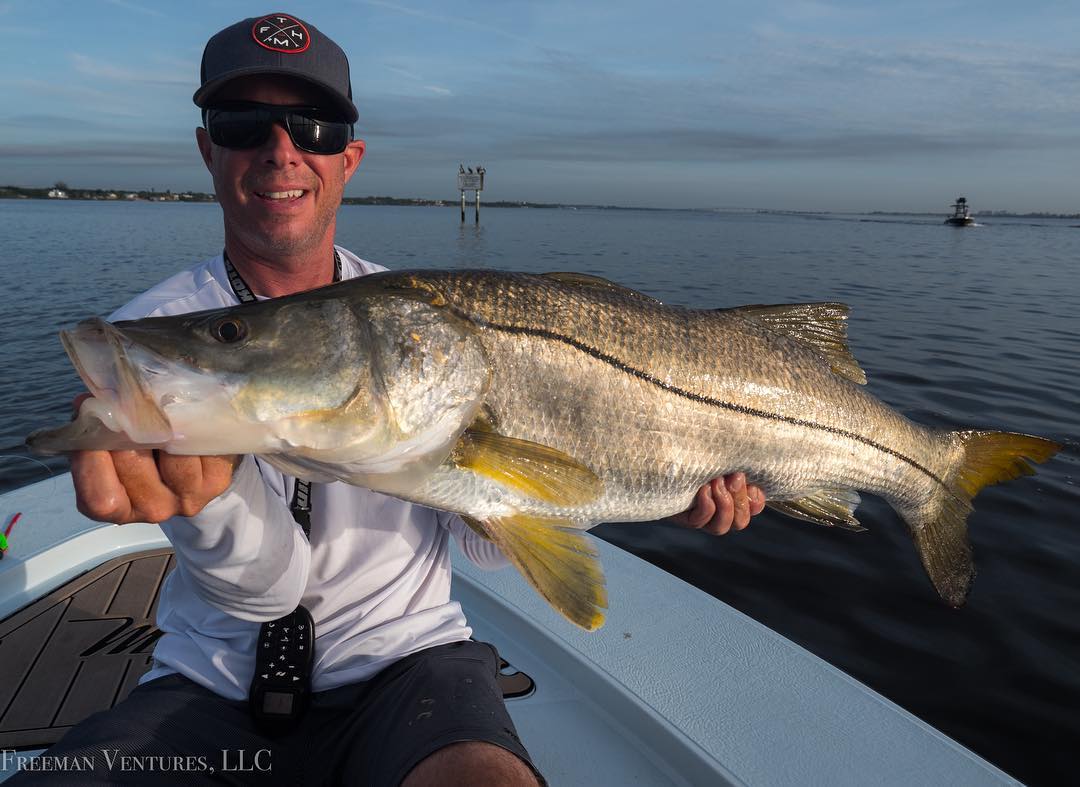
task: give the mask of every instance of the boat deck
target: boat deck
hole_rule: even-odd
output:
[[[174,560],[170,549],[156,549],[114,559],[71,581],[0,623],[0,659],[6,680],[0,687],[0,749],[39,748],[57,741],[72,726],[96,711],[109,708],[129,693],[150,666],[154,644],[160,633],[154,623],[159,589]]]
[[[59,740],[69,728],[97,711],[108,709],[128,695],[151,665],[154,646],[161,633],[154,622],[161,585],[175,563],[172,549],[162,548],[143,551],[111,560],[73,580],[0,623],[0,656],[7,681],[0,686],[0,749],[42,748]],[[535,688],[532,679],[503,662],[499,682],[505,700],[528,696]]]

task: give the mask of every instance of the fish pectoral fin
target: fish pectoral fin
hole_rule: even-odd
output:
[[[512,516],[485,520],[483,530],[538,593],[571,622],[586,630],[595,630],[603,624],[607,601],[604,576],[595,549],[584,532],[568,527],[566,520],[518,514]]]
[[[788,516],[822,525],[839,527],[856,532],[862,532],[866,530],[854,516],[854,511],[859,505],[861,498],[854,489],[823,489],[802,499],[787,501],[768,501],[767,506]]]
[[[814,303],[767,305],[748,305],[725,310],[755,321],[774,331],[795,339],[810,347],[827,362],[834,373],[858,384],[867,384],[866,375],[848,347],[847,324],[849,308],[846,304],[831,302]]]
[[[662,303],[653,297],[598,276],[573,272],[547,272],[539,275],[545,278],[551,279],[570,286],[584,287],[616,293],[624,296],[657,304]]]
[[[489,478],[525,496],[557,506],[573,506],[587,503],[597,498],[603,490],[602,481],[593,471],[569,455],[548,446],[502,435],[496,432],[469,428],[463,433],[451,453],[450,460],[456,466]]]

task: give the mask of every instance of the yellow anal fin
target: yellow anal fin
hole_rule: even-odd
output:
[[[451,454],[450,460],[455,465],[491,479],[530,498],[557,506],[573,506],[587,503],[597,498],[602,493],[603,483],[593,471],[572,457],[551,447],[489,431],[470,428],[462,435]]]
[[[583,629],[593,631],[604,623],[603,611],[607,606],[604,576],[595,549],[584,532],[567,528],[566,520],[519,515],[486,520],[483,524],[484,531],[542,597],[569,620]]]
[[[792,517],[822,525],[839,527],[857,532],[866,531],[854,516],[854,511],[860,503],[860,496],[853,489],[825,489],[799,500],[787,501],[770,501],[766,504],[774,510]]]
[[[847,335],[847,321],[849,308],[846,304],[831,302],[771,305],[748,305],[727,310],[759,323],[774,331],[795,339],[810,347],[827,362],[834,373],[858,384],[865,384],[868,379],[849,349]]]

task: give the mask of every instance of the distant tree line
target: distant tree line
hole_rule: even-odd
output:
[[[8,185],[0,187],[0,198],[17,199],[65,199],[88,200],[133,200],[166,201],[215,202],[215,195],[198,192],[183,192],[174,194],[169,190],[160,193],[154,189],[144,190],[116,189],[89,189],[71,188],[65,181],[58,181],[52,186],[39,188]]]

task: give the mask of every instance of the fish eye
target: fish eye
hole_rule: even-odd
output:
[[[229,317],[220,320],[212,325],[210,329],[211,335],[218,341],[224,343],[234,343],[244,339],[247,335],[247,325],[242,321],[233,317]]]

